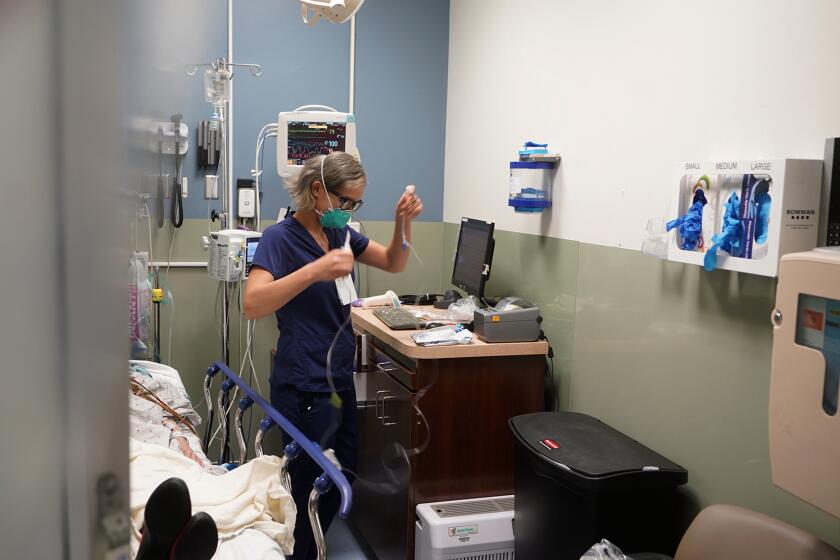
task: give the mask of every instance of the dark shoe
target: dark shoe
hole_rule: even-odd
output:
[[[144,513],[144,526],[136,560],[166,560],[173,545],[192,515],[190,495],[187,486],[180,478],[170,478],[159,485],[151,494],[147,502]]]
[[[211,516],[204,512],[198,512],[187,523],[173,545],[170,555],[168,560],[210,560],[216,551],[218,543],[218,534],[217,527]]]

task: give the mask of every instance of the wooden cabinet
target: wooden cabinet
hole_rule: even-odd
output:
[[[412,449],[411,424],[415,419],[412,403],[412,394],[381,367],[367,372],[367,382],[364,401],[359,401],[359,443],[358,480],[353,484],[354,504],[352,518],[380,560],[404,559],[407,539],[406,528],[409,522],[410,456],[406,462],[404,451]]]
[[[519,355],[506,355],[493,345],[484,345],[486,357],[472,348],[469,355],[448,354],[400,344],[392,332],[374,322],[360,321],[354,316],[354,328],[370,335],[366,388],[359,402],[359,479],[354,484],[354,503],[351,519],[380,560],[411,560],[414,556],[415,505],[428,502],[508,494],[513,493],[514,444],[507,422],[511,416],[542,410],[546,344],[535,342],[530,355],[523,346]]]

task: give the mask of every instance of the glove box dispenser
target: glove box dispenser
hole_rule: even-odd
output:
[[[785,254],[815,248],[818,239],[821,160],[775,160],[684,162],[679,165],[676,187],[679,191],[669,224],[668,260],[704,266],[707,270],[722,269],[774,277],[777,273],[780,257]]]

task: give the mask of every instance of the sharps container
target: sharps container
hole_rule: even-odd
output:
[[[512,161],[510,165],[510,176],[509,181],[510,185],[508,205],[514,208],[515,212],[528,213],[538,213],[551,206],[551,189],[555,163],[534,161]]]
[[[687,470],[595,418],[581,413],[543,412],[514,417],[508,421],[516,442],[514,535],[516,560],[577,560],[594,544],[605,538],[617,545],[624,553],[653,552],[673,555],[679,541],[681,528],[678,522],[678,486],[687,482]]]

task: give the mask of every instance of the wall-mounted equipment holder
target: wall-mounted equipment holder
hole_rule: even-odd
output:
[[[671,221],[666,225],[671,234],[668,243],[668,260],[703,265],[707,270],[722,269],[773,277],[777,275],[779,259],[783,254],[813,249],[817,244],[820,204],[820,180],[822,161],[782,159],[778,160],[740,160],[679,163],[677,185],[679,190]]]
[[[155,122],[150,125],[148,141],[148,146],[151,152],[156,154],[175,155],[176,147],[178,151],[178,155],[183,156],[188,152],[189,146],[189,133],[187,124],[179,120],[178,122],[166,121]]]
[[[218,127],[214,127],[212,121],[208,120],[199,121],[197,128],[198,162],[198,166],[203,169],[212,166],[214,167],[219,165],[222,139],[221,132]]]
[[[551,207],[551,193],[558,163],[560,159],[559,154],[549,153],[547,144],[538,144],[530,141],[525,143],[523,147],[519,152],[519,160],[510,162],[508,205],[514,208],[516,213],[541,213],[546,209]]]

